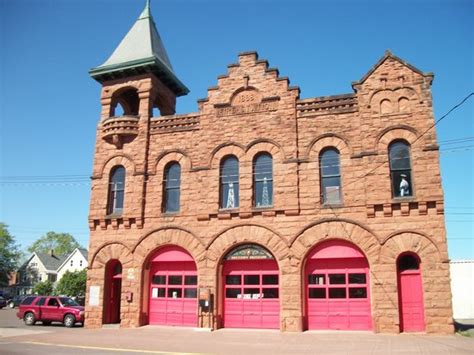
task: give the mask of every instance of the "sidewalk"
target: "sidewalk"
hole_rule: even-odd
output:
[[[92,330],[80,328],[69,329],[60,327],[50,328],[40,326],[30,328],[32,331],[25,335],[15,334],[4,335],[0,340],[10,342],[40,345],[46,344],[56,346],[66,345],[69,353],[79,352],[80,348],[97,350],[98,355],[101,351],[113,350],[122,353],[128,350],[141,350],[149,353],[236,354],[365,354],[474,354],[474,339],[457,335],[447,336],[412,335],[386,335],[367,332],[322,332],[280,333],[280,331],[224,329],[212,332],[197,331],[193,329],[150,326],[131,329],[100,329]]]

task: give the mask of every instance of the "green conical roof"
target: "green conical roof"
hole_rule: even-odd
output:
[[[101,65],[89,71],[90,75],[99,82],[145,73],[154,73],[171,90],[178,96],[187,94],[189,91],[185,85],[178,79],[173,70],[165,48],[158,32],[151,13],[149,0],[147,0],[146,5],[144,9],[132,27],[109,58]]]

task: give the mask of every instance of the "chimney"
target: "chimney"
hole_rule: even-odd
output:
[[[50,249],[50,253],[49,253],[51,257],[54,257],[54,249]]]

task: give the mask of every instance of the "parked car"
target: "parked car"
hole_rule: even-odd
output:
[[[7,302],[6,299],[1,296],[0,297],[0,309],[1,309],[7,306]]]
[[[14,308],[19,306],[21,302],[26,296],[22,295],[17,295],[7,301],[8,307],[10,308]]]
[[[67,327],[72,327],[77,323],[84,324],[84,307],[78,305],[75,301],[68,297],[48,296],[26,296],[23,300],[19,307],[17,314],[18,318],[23,319],[26,325],[34,325],[37,321],[41,321],[43,325],[49,325],[53,322],[61,322]]]

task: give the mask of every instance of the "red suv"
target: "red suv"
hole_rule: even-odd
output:
[[[36,321],[41,321],[43,325],[49,325],[53,322],[62,322],[67,327],[73,327],[78,322],[84,324],[84,307],[78,305],[75,301],[68,297],[46,296],[27,296],[22,302],[17,313],[18,318],[23,319],[26,325],[34,325]]]

